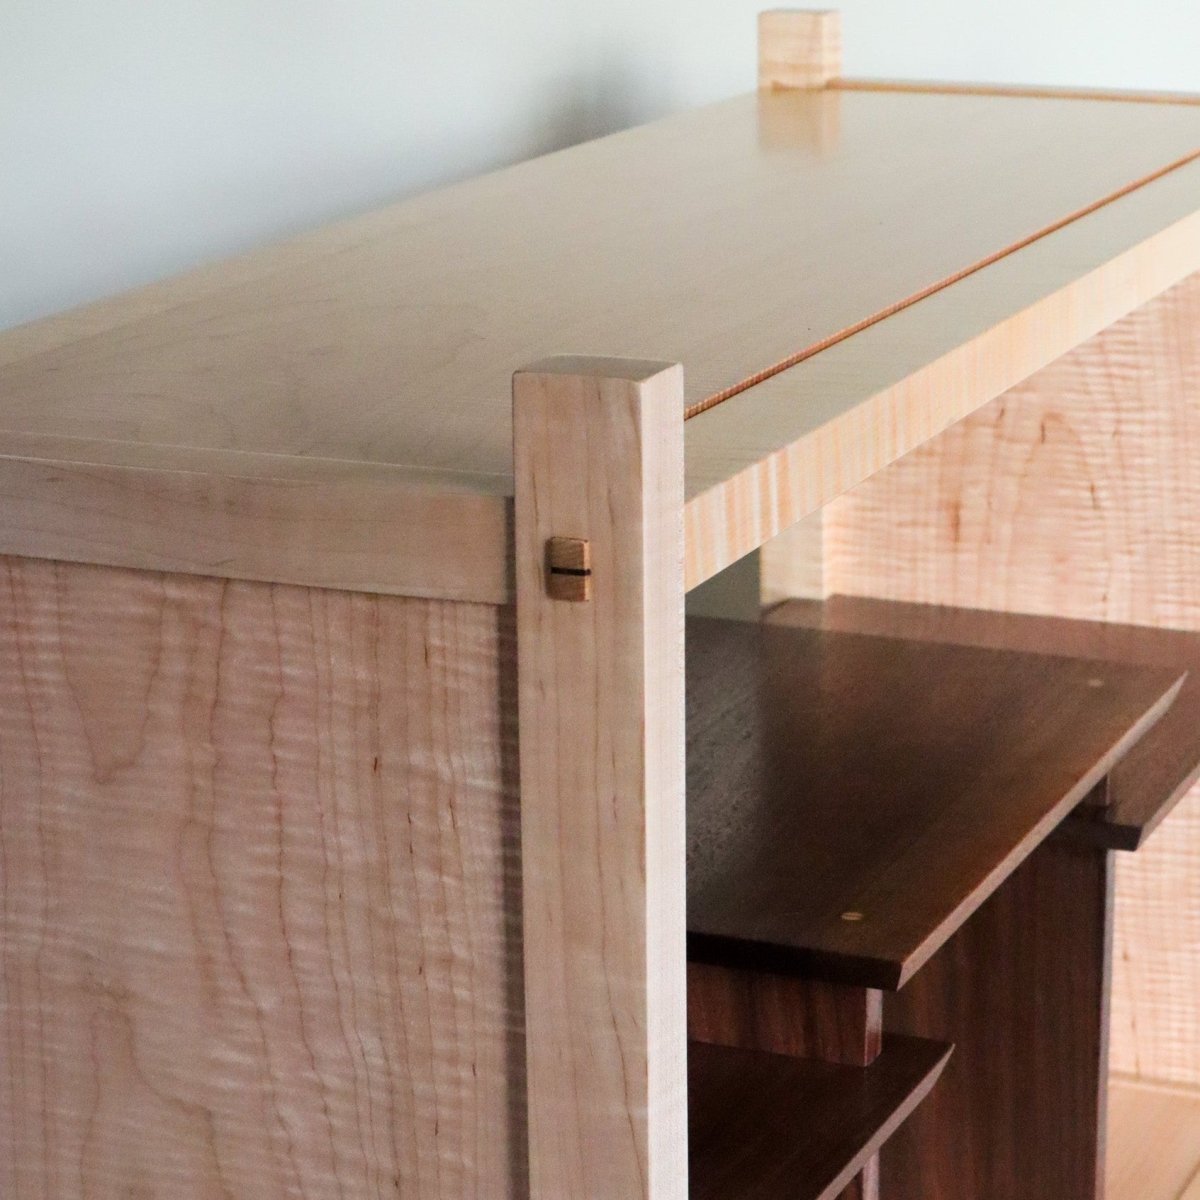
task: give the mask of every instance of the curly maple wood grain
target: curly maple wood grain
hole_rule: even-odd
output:
[[[487,1198],[525,1195],[518,853],[510,738],[500,700],[511,685],[512,617],[501,609],[7,559],[0,560],[0,1194],[9,1200],[139,1197],[338,1200],[372,1197]]]
[[[833,592],[1200,630],[1200,275],[1194,275],[829,506],[825,522],[825,584]],[[1193,790],[1140,854],[1118,860],[1114,969],[1112,1061],[1119,1072],[1200,1085],[1200,793]]]
[[[514,459],[517,472],[516,553],[522,851],[531,1196],[536,1200],[682,1200],[687,1197],[687,1056],[686,1033],[683,503],[682,370],[677,366],[617,359],[557,357],[525,368],[513,380]],[[589,541],[591,594],[586,603],[553,599],[547,589],[546,542],[556,536]]]
[[[1196,209],[1200,161],[1194,161],[1017,250],[774,375],[734,399],[706,410],[687,423],[687,541],[688,587],[700,583],[915,448],[1196,271],[1200,246],[1200,214]],[[1159,231],[1144,237],[1148,221]]]

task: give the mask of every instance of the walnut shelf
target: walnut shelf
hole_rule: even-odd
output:
[[[690,1044],[689,1051],[690,1200],[833,1200],[931,1090],[951,1057],[950,1046],[925,1039],[897,1036],[889,1039],[879,1057],[868,1067],[852,1067],[726,1047]]]
[[[1072,818],[1083,834],[1112,849],[1138,850],[1200,776],[1197,731],[1200,727],[1200,635],[1186,631],[1111,623],[835,596],[823,602],[795,601],[778,606],[767,618],[773,623],[1021,651],[1077,656],[1124,663],[1154,665],[1187,671],[1182,687],[1167,713],[1137,742],[1109,774],[1104,805],[1079,810]]]
[[[688,808],[689,956],[695,960],[794,972],[832,982],[898,989],[1101,781],[1168,709],[1182,683],[1178,668],[1039,655],[913,638],[871,636],[787,625],[784,613],[768,624],[694,619],[688,625]]]

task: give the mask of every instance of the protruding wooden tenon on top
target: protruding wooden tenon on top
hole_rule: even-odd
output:
[[[842,47],[840,15],[837,11],[774,9],[760,13],[758,27],[759,89],[818,89],[824,87],[842,74]]]

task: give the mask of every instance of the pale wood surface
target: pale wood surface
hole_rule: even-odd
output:
[[[738,97],[427,194],[233,265],[226,287],[204,272],[191,295],[185,280],[165,284],[163,300],[105,302],[138,314],[102,331],[13,359],[0,370],[0,427],[24,433],[417,467],[428,470],[511,476],[508,380],[522,365],[553,353],[606,353],[685,364],[688,408],[720,396],[800,353],[1171,165],[1200,152],[1200,113],[1189,107],[961,95],[837,93],[783,90]],[[815,155],[805,133],[830,108],[840,115],[836,154]],[[763,123],[791,127],[795,145],[761,144]],[[81,316],[84,330],[107,322],[94,311]],[[10,338],[38,346],[37,333],[16,330]]]
[[[178,570],[494,601],[507,597],[506,497],[512,490],[508,377],[520,364],[557,351],[631,354],[685,363],[688,412],[730,395],[1200,150],[1200,112],[1195,107],[989,96],[766,90],[420,197],[289,244],[0,337],[0,494],[15,496],[0,549]],[[873,380],[889,337],[914,329],[910,321],[856,347],[854,378],[830,389],[818,373],[788,371],[726,405],[739,434],[708,422],[688,436],[689,584],[699,582],[877,464],[907,448],[1166,283],[1140,260],[1039,314],[1036,338],[1023,321],[997,335],[964,388],[945,375],[884,398]],[[1196,208],[1195,188],[1181,201],[1173,173],[1113,222],[1096,213],[1037,243],[1039,255],[959,292],[951,309],[972,315],[947,328],[938,305],[923,312],[890,388],[1161,231]],[[1177,237],[1164,252],[1180,272],[1200,261],[1194,238]],[[448,523],[465,532],[462,554],[436,542]],[[402,533],[372,534],[365,508]],[[173,546],[162,529],[184,528]]]
[[[840,14],[833,10],[772,9],[761,12],[758,19],[758,82],[760,88],[822,88],[842,73],[842,42]]]
[[[687,422],[687,534],[688,585],[705,580],[813,511],[1195,271],[1200,264],[1200,163],[1191,163],[881,321]]]
[[[1114,1067],[1131,1075],[1200,1086],[1200,794],[1194,788],[1140,852],[1118,859],[1112,1044]]]
[[[237,461],[192,451],[104,446],[105,465],[79,462],[80,447],[36,447],[33,458],[0,455],[0,549],[16,555],[367,592],[501,604],[511,599],[511,498],[442,485],[434,488],[414,472],[253,456]]]
[[[826,514],[826,577],[833,592],[1200,630],[1200,409],[1200,276],[1194,276],[830,506]],[[1118,860],[1112,1054],[1115,1069],[1128,1073],[1200,1085],[1200,794],[1192,792],[1139,854]]]
[[[770,606],[787,599],[824,599],[827,595],[824,565],[824,543],[825,509],[821,508],[808,515],[764,544],[759,553],[759,599],[762,606]]]
[[[531,1189],[532,1200],[684,1200],[687,1196],[687,1112],[682,511],[682,374],[678,366],[617,360],[555,359],[518,372],[513,384],[518,619],[521,810]],[[557,536],[589,540],[592,594],[586,603],[552,599],[546,592],[545,542]]]
[[[1200,1094],[1152,1087],[1133,1080],[1114,1078],[1110,1090],[1107,1200],[1198,1200],[1200,1196]]]
[[[501,720],[502,699],[513,685],[511,614],[491,607],[382,598],[7,559],[0,568],[0,1196],[63,1199],[128,1196],[298,1198],[406,1196],[454,1200],[525,1196],[523,1037],[520,1006],[519,856],[512,739]]]
[[[840,13],[834,10],[779,10],[761,12],[758,27],[759,87],[826,87],[842,74],[842,38]],[[758,568],[757,600],[768,605],[776,598],[822,596],[822,518],[819,511],[782,532],[763,547]],[[826,121],[822,146],[835,145],[841,120]],[[733,615],[721,612],[709,612],[701,615]]]
[[[1051,98],[1060,99],[1069,98],[1093,101],[1109,101],[1128,103],[1200,105],[1200,93],[1055,86],[945,81],[919,81],[899,79],[854,77],[830,79],[826,85],[846,90],[893,92],[914,92]]]

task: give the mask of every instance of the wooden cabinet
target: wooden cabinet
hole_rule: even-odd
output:
[[[1100,1196],[1110,1061],[1120,1071],[1110,1195],[1147,1199],[1136,1132],[1173,1097],[1160,1200],[1187,1182],[1191,1086],[1200,1087],[1197,828],[1200,548],[1191,410],[1200,358],[1200,107],[1189,97],[1104,96],[842,79],[836,15],[774,12],[762,18],[757,92],[511,168],[0,337],[0,1195],[564,1200]],[[751,620],[684,619],[702,596]],[[713,599],[712,582],[735,563],[743,594]]]

